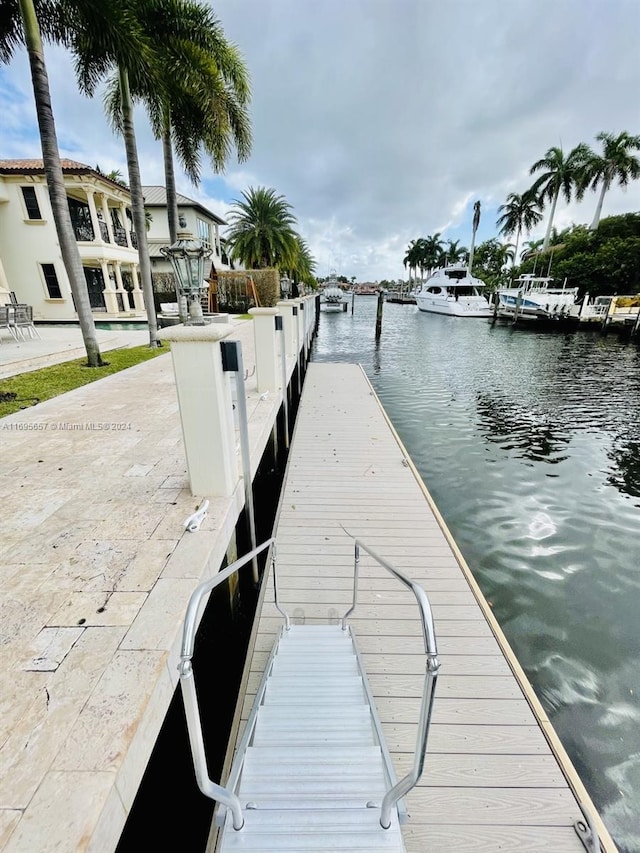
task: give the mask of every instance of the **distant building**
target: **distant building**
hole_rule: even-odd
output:
[[[232,268],[224,250],[224,241],[221,239],[219,229],[227,224],[223,219],[196,201],[177,192],[179,224],[178,231],[188,231],[205,246],[213,251],[204,268],[207,273],[212,262],[216,270],[228,270]],[[162,247],[170,246],[165,186],[145,186],[142,188],[145,201],[145,208],[151,215],[147,238],[154,282],[159,284],[161,279],[172,272],[171,264],[160,251]]]
[[[0,160],[0,304],[7,304],[13,291],[18,301],[32,306],[34,320],[77,320],[68,278],[61,254],[42,160]],[[84,164],[63,158],[62,166],[72,223],[84,270],[92,311],[101,319],[144,315],[144,303],[138,276],[139,263],[136,236],[132,228],[131,196],[128,188]]]

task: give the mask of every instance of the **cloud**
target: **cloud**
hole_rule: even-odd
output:
[[[319,275],[330,267],[367,281],[403,276],[402,258],[409,240],[436,232],[469,245],[473,202],[480,198],[483,212],[477,239],[496,236],[496,210],[510,191],[521,192],[530,185],[529,166],[555,144],[569,149],[582,140],[593,145],[599,130],[640,132],[637,94],[640,84],[636,37],[640,27],[640,4],[635,0],[510,0],[451,0],[446,4],[417,0],[328,0],[318,3],[282,0],[218,0],[212,5],[229,39],[237,44],[249,67],[253,91],[251,109],[254,143],[251,159],[240,165],[231,160],[223,176],[206,173],[199,191],[179,174],[178,189],[186,195],[211,202],[212,210],[226,218],[229,203],[250,186],[271,186],[292,204],[299,228],[315,255]],[[84,162],[127,171],[122,145],[104,120],[100,98],[90,101],[77,94],[71,62],[60,49],[46,49],[62,152]],[[0,73],[0,108],[7,117],[1,156],[34,156],[37,139],[27,63],[22,55]],[[141,109],[136,122],[143,183],[163,183],[161,147],[152,138]],[[616,187],[607,195],[603,215],[640,209],[640,181],[624,192]],[[556,226],[591,220],[597,198],[589,192],[581,204],[558,204]],[[544,234],[546,219],[532,236]]]

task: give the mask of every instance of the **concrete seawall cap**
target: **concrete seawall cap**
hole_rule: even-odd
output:
[[[159,340],[171,342],[216,342],[221,340],[230,335],[234,331],[234,326],[230,324],[213,323],[199,326],[189,326],[179,325],[167,327],[158,331],[157,337]]]

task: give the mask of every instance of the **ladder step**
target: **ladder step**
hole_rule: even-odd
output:
[[[224,853],[242,853],[271,853],[275,851],[314,851],[318,853],[339,853],[343,851],[354,851],[358,853],[373,853],[380,850],[389,853],[405,853],[395,816],[389,830],[383,830],[379,823],[379,809],[338,809],[329,814],[325,811],[311,810],[263,810],[257,809],[244,811],[245,824],[241,832],[233,832],[228,816],[223,848]]]
[[[330,747],[334,745],[343,744],[347,746],[363,746],[373,744],[373,734],[364,734],[358,731],[354,731],[312,732],[303,730],[294,732],[282,730],[259,729],[255,731],[253,743],[258,746],[267,745],[295,745],[299,746],[307,744]]]
[[[322,707],[352,707],[358,704],[366,704],[366,698],[362,689],[339,691],[334,694],[324,692],[312,694],[307,692],[301,693],[286,691],[266,692],[264,705],[270,706],[277,705]]]
[[[350,646],[318,646],[318,644],[309,644],[307,648],[305,643],[289,647],[279,646],[277,653],[277,657],[284,657],[296,659],[301,658],[307,659],[313,661],[321,660],[327,658],[333,659],[354,658],[353,648]]]
[[[244,773],[240,787],[240,796],[244,799],[257,801],[259,806],[264,801],[269,801],[288,798],[296,808],[300,807],[298,800],[312,800],[316,798],[339,800],[359,798],[361,807],[374,798],[383,797],[387,789],[380,769],[378,773],[358,780],[330,779],[297,779],[291,780],[252,776]]]
[[[309,689],[322,690],[329,688],[333,686],[340,688],[344,686],[353,685],[363,686],[362,676],[349,674],[343,675],[319,675],[312,678],[306,678],[302,675],[298,676],[294,676],[285,674],[280,675],[275,673],[269,676],[268,683],[268,688],[294,687],[297,688],[304,687]]]
[[[324,764],[336,764],[347,767],[357,763],[367,762],[381,758],[381,748],[376,745],[348,748],[340,748],[333,750],[309,746],[280,748],[275,746],[259,747],[251,746],[247,748],[246,757],[253,761],[271,762],[274,767],[288,761],[300,763],[309,763],[316,767],[320,767]]]
[[[346,659],[333,662],[319,661],[299,661],[295,660],[289,661],[276,655],[273,662],[272,672],[279,674],[291,674],[298,672],[304,675],[323,675],[330,676],[336,674],[358,674],[358,669],[356,659]]]
[[[328,763],[317,765],[301,762],[294,762],[288,761],[275,766],[269,761],[250,760],[246,757],[243,768],[243,778],[260,779],[276,779],[307,780],[311,781],[322,780],[360,781],[374,779],[380,776],[382,764],[380,757],[376,763],[368,762],[347,765],[342,762]]]
[[[306,705],[288,711],[280,706],[262,705],[259,716],[261,721],[269,723],[280,721],[287,726],[297,721],[303,725],[321,723],[342,725],[353,724],[360,724],[364,725],[371,720],[369,704],[352,704],[346,703],[337,707],[333,704],[319,705]]]
[[[254,793],[250,792],[246,794],[241,788],[239,794],[242,803],[251,802],[255,803],[259,810],[268,811],[279,810],[288,811],[316,809],[320,811],[341,810],[361,810],[365,808],[367,803],[373,800],[379,804],[385,792],[384,786],[379,786],[380,790],[376,794],[375,790],[362,790],[350,796],[346,794],[342,796],[338,794],[317,795],[312,792],[307,796],[293,796],[286,792],[266,796],[264,795],[258,799]]]

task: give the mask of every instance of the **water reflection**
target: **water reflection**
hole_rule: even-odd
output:
[[[385,305],[381,341],[375,342],[375,299],[356,298],[354,314],[322,316],[313,360],[361,362],[484,592],[570,756],[623,853],[640,852],[640,632],[637,627],[640,598],[640,357],[637,346],[593,333],[555,334],[533,329],[524,332],[477,321],[424,315],[409,306]]]
[[[610,459],[614,466],[607,481],[622,492],[634,497],[640,497],[640,440],[618,439],[617,444],[611,449]]]
[[[520,404],[504,398],[497,398],[485,392],[477,392],[477,407],[479,418],[478,426],[483,429],[487,440],[497,442],[506,450],[522,450],[525,457],[553,464],[564,461],[567,457],[557,455],[561,448],[566,448],[569,440],[567,436],[563,436],[552,425],[547,414],[526,409]]]

